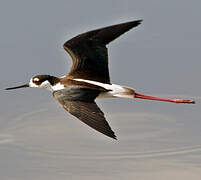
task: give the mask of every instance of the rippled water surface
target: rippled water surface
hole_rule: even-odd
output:
[[[196,118],[189,121],[184,115],[170,115],[168,118],[166,113],[132,112],[120,112],[106,115],[118,137],[117,141],[106,137],[89,128],[65,112],[61,110],[53,103],[41,105],[30,112],[19,114],[14,117],[5,116],[1,122],[0,135],[0,172],[2,178],[7,179],[37,179],[41,180],[50,179],[109,179],[131,179],[135,178],[142,179],[146,179],[150,176],[155,179],[160,179],[163,174],[163,179],[167,179],[175,177],[185,179],[201,177],[201,145],[200,141],[201,133],[201,123]],[[180,120],[176,117],[180,116]]]

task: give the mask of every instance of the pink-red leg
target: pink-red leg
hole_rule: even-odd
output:
[[[169,102],[178,103],[184,103],[195,104],[195,101],[194,100],[182,99],[173,99],[163,98],[152,96],[142,94],[138,93],[135,93],[134,98],[146,99],[150,100],[161,101]]]

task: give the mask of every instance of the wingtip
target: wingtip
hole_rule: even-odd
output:
[[[144,19],[140,19],[138,20],[128,21],[121,24],[129,24],[134,27],[135,27],[141,24],[143,20]],[[119,25],[121,25],[120,23]]]
[[[139,22],[140,23],[144,20],[142,19],[136,20]]]
[[[114,131],[110,130],[110,131],[106,133],[102,133],[105,135],[115,140],[117,140],[117,136],[115,135]]]
[[[116,140],[118,140],[116,135],[114,133],[110,136],[108,136]]]
[[[136,25],[140,25],[143,21],[143,19],[141,19],[139,20],[133,21],[138,24]]]
[[[122,23],[123,24],[125,24],[128,28],[125,32],[131,29],[132,28],[133,28],[141,24],[143,20],[141,19],[137,20],[136,20],[128,22]],[[122,24],[120,24],[120,25],[121,25]]]

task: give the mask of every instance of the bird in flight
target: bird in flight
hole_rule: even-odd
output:
[[[103,134],[112,138],[116,139],[116,135],[112,130],[105,118],[103,113],[94,100],[97,98],[136,98],[152,100],[172,102],[175,103],[189,103],[194,104],[196,101],[184,99],[172,99],[162,98],[136,93],[136,89],[111,83],[109,74],[108,63],[108,51],[106,46],[112,41],[131,29],[141,24],[142,20],[133,21],[119,24],[94,30],[81,34],[67,41],[63,46],[66,51],[70,54],[73,63],[69,73],[65,76],[59,78],[51,75],[38,75],[31,78],[29,83],[21,86],[6,88],[6,90],[29,87],[38,88],[44,88],[49,90],[52,92],[53,96],[62,106],[68,112],[89,126]]]

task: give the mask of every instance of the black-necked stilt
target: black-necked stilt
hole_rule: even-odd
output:
[[[103,112],[99,108],[95,102],[96,98],[118,97],[123,98],[137,98],[170,102],[177,103],[196,103],[192,100],[178,99],[169,99],[150,96],[136,93],[135,89],[119,85],[113,84],[110,81],[108,66],[108,54],[106,46],[108,44],[122,34],[134,27],[138,26],[143,20],[138,20],[136,21],[128,22],[99,29],[87,32],[79,35],[66,42],[63,46],[65,50],[69,53],[72,58],[73,64],[69,73],[65,76],[60,78],[49,75],[39,75],[32,77],[29,83],[18,87],[6,88],[6,90],[10,90],[20,88],[27,87],[44,88],[50,90],[55,98],[63,107],[67,111],[94,129],[110,137],[116,139],[116,137],[105,118]]]

